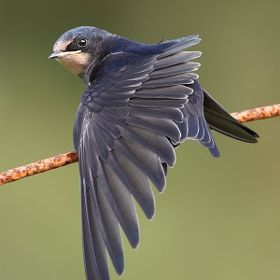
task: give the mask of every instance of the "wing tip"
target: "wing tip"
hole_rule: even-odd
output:
[[[132,234],[129,236],[127,236],[130,246],[134,249],[136,249],[139,245],[140,238],[139,229],[136,233]]]
[[[220,153],[218,149],[216,144],[215,143],[213,147],[210,147],[208,148],[210,152],[213,157],[218,158],[220,157]]]
[[[119,264],[113,264],[116,272],[118,275],[123,275],[124,271],[124,259],[123,254],[118,263]]]
[[[153,205],[154,206],[147,207],[144,209],[143,209],[145,214],[147,218],[148,219],[150,220],[154,217],[155,213],[155,206]]]

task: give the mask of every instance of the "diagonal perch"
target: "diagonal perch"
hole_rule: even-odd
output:
[[[30,176],[45,172],[54,169],[73,163],[78,161],[78,156],[76,151],[66,153],[62,154],[49,158],[41,160],[25,165],[5,171],[1,173],[0,174],[0,186],[4,184],[24,178]]]
[[[19,167],[8,170],[0,173],[0,186],[10,182],[14,181],[30,176],[48,171],[57,168],[73,163],[78,161],[78,156],[76,151],[66,153],[62,154],[49,158],[45,159]],[[231,114],[232,116],[241,122],[246,122],[271,118],[273,117],[280,116],[280,104],[272,105],[261,107],[245,110],[241,112],[236,112]]]
[[[242,122],[248,122],[257,120],[261,120],[275,117],[280,116],[280,104],[273,104],[275,105],[270,105],[262,107],[254,108],[246,110],[239,112],[231,113],[231,115],[239,121]]]

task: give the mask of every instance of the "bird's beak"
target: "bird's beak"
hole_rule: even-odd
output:
[[[51,54],[51,56],[50,54],[48,58],[51,59],[59,59],[66,56],[76,54],[81,53],[81,50],[78,50],[74,51],[56,51]]]
[[[60,53],[57,52],[53,52],[52,54],[48,56],[48,59],[54,59],[58,58],[58,54]]]

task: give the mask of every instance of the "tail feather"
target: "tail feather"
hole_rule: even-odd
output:
[[[234,118],[218,103],[217,103],[207,91],[203,90],[204,94],[204,112],[206,120],[210,128],[216,130],[216,131],[236,139],[242,141],[250,143],[256,143],[259,135],[249,128],[242,124]]]

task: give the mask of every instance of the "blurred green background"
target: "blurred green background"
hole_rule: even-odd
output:
[[[280,84],[279,80],[280,64],[279,14],[280,1],[190,1],[186,0],[168,1],[127,1],[61,0],[37,1],[33,0],[19,1],[0,0],[0,124],[1,128],[0,171],[70,150],[72,146],[72,129],[75,113],[83,88],[81,81],[54,62],[47,59],[58,36],[70,28],[81,25],[93,25],[139,41],[155,42],[195,33],[199,33],[203,40],[197,48],[205,54],[201,57],[200,81],[230,112],[279,102]],[[244,280],[280,279],[280,217],[279,154],[280,118],[249,124],[262,136],[258,145],[249,145],[215,134],[222,156],[218,159],[213,159],[206,149],[193,142],[184,143],[177,151],[178,158],[176,168],[169,171],[167,190],[163,195],[156,194],[157,214],[152,222],[147,221],[139,210],[141,237],[140,247],[134,252],[125,240],[126,269],[122,280],[133,279]],[[57,280],[70,280],[85,279],[83,267],[80,234],[79,189],[77,164],[23,180],[0,188],[0,280]],[[112,269],[112,279],[119,279]]]

